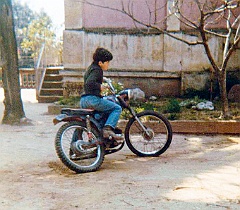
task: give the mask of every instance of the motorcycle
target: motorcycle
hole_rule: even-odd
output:
[[[135,111],[130,105],[133,89],[126,89],[117,93],[110,79],[104,78],[104,80],[113,94],[106,98],[120,104],[123,109],[127,109],[129,112],[129,119],[125,126],[124,133],[116,127],[115,132],[118,135],[124,135],[123,142],[117,142],[112,139],[104,139],[102,135],[102,130],[104,122],[107,116],[100,112],[90,109],[83,109],[63,108],[60,115],[56,116],[53,120],[54,125],[63,121],[64,123],[59,129],[55,138],[55,150],[61,162],[71,170],[77,173],[83,173],[97,171],[103,163],[105,155],[111,154],[120,151],[126,143],[129,149],[138,156],[143,157],[151,156],[156,157],[165,152],[170,146],[172,139],[172,128],[170,122],[160,113],[151,110],[143,111],[137,114]]]

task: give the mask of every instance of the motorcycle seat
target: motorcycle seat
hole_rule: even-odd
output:
[[[74,115],[92,115],[94,113],[94,109],[80,109],[68,108],[64,108],[61,110],[61,114]]]

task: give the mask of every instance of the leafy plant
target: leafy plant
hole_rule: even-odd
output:
[[[137,110],[138,108],[138,111],[150,110],[154,110],[156,106],[155,107],[154,103],[146,101],[147,102],[135,101],[131,101],[131,106],[136,107]]]
[[[123,87],[124,88],[122,83],[118,82],[116,82],[112,81],[112,84],[117,93],[121,91],[122,89],[123,91]],[[107,88],[107,89],[103,91],[102,90],[102,95],[107,96],[107,95],[111,95],[112,94],[110,90]],[[105,86],[107,87],[107,85]]]
[[[142,108],[145,110],[154,110],[154,104],[150,102],[146,102],[142,104]]]
[[[179,114],[175,113],[170,113],[170,114],[167,118],[170,120],[178,120],[179,118]]]
[[[79,106],[80,96],[71,96],[67,98],[63,98],[63,97],[58,101],[55,103],[58,105],[75,106],[77,107]]]
[[[201,99],[197,96],[196,96],[193,98],[187,99],[183,101],[179,104],[181,107],[192,108],[192,106],[196,106],[197,104],[201,102],[205,102],[207,100]]]
[[[181,109],[180,105],[178,101],[179,100],[174,99],[170,99],[167,104],[165,109],[165,113],[180,113]]]

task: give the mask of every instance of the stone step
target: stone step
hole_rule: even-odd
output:
[[[44,80],[45,81],[62,81],[62,78],[64,78],[60,75],[56,74],[46,74]]]
[[[63,97],[61,96],[43,96],[41,95],[37,97],[38,103],[52,103],[58,101]]]
[[[42,85],[42,89],[40,90],[40,94],[37,96],[39,104],[40,103],[51,103],[57,101],[63,96],[63,92],[62,83],[63,76],[59,74],[59,71],[63,70],[63,67],[48,67],[46,70],[44,80]]]
[[[62,96],[63,94],[63,88],[42,88],[40,92],[40,96]]]
[[[56,68],[52,69],[46,69],[46,74],[58,74],[59,76],[59,73],[60,69],[54,69]]]
[[[44,81],[43,86],[42,84],[42,88],[62,88],[62,82],[60,81]]]

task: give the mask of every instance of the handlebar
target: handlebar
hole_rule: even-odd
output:
[[[125,101],[120,95],[116,95],[116,91],[112,84],[112,80],[105,77],[103,77],[103,81],[107,83],[109,87],[109,88],[113,95],[115,95],[115,96],[120,104],[123,108],[129,108],[129,104],[125,102]]]

